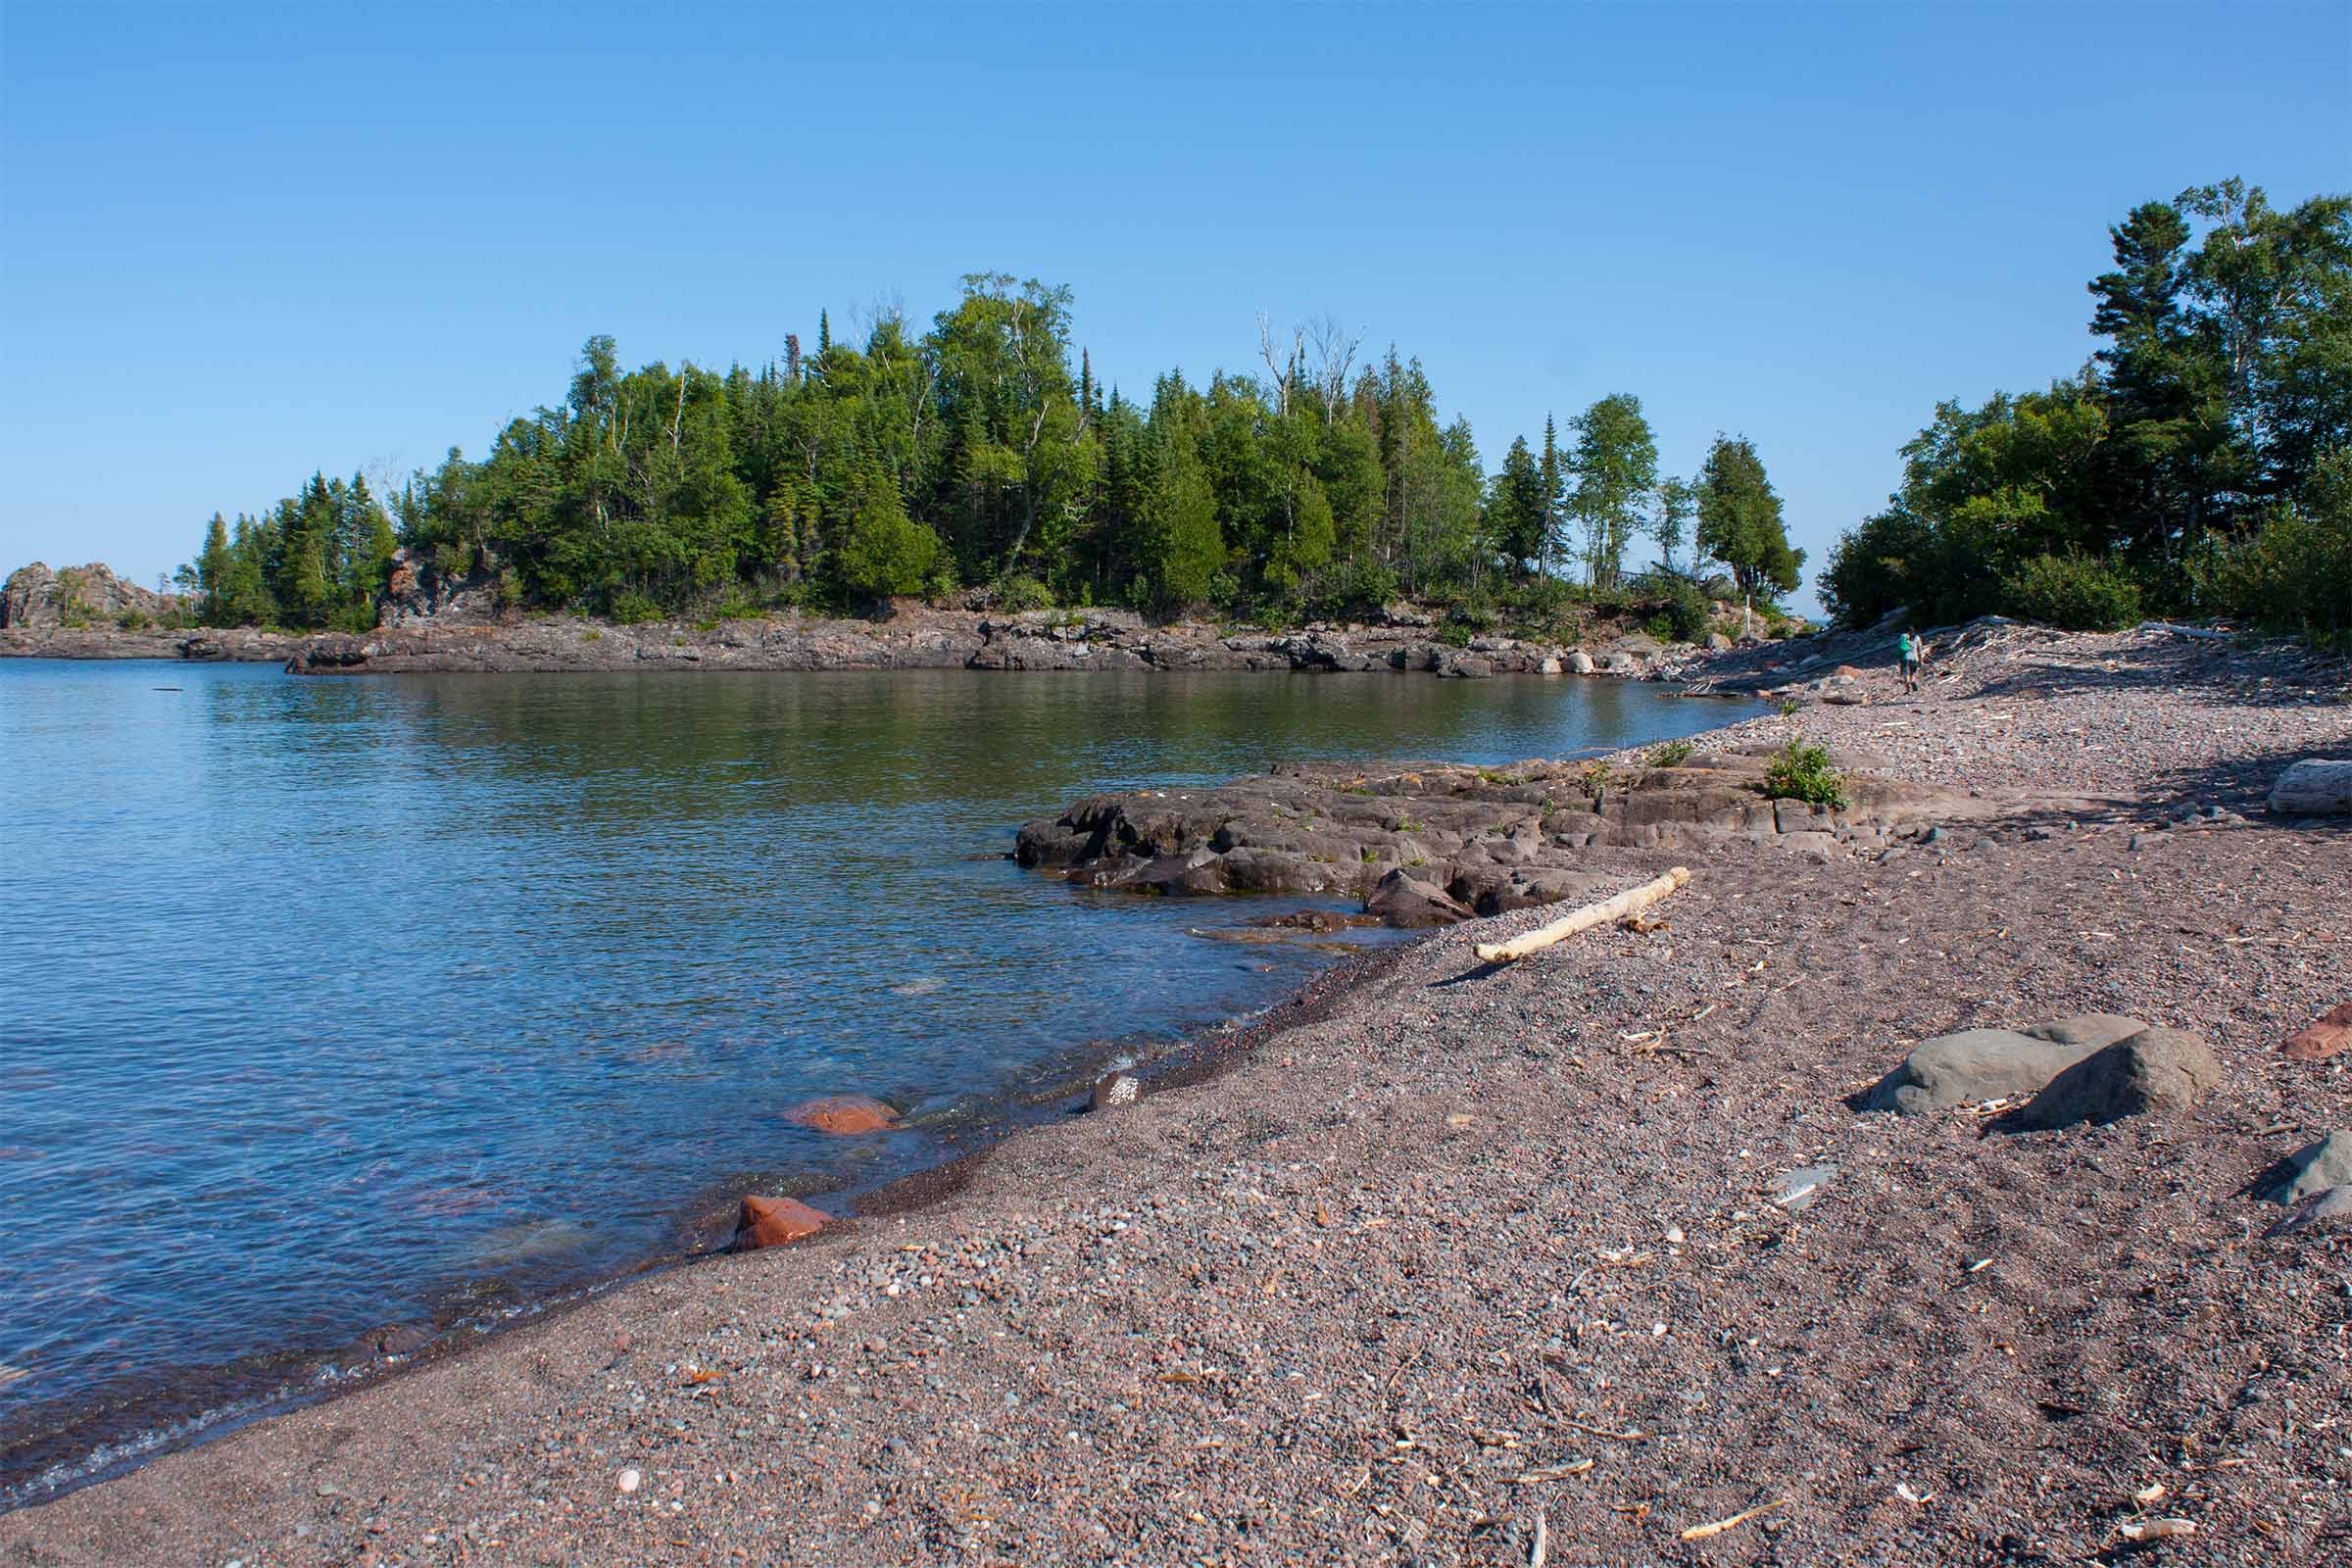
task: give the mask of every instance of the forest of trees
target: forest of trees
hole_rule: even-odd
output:
[[[2080,627],[2128,625],[2148,612],[2228,617],[2328,640],[2352,638],[2352,196],[2321,196],[2284,211],[2236,179],[2139,206],[2110,229],[2115,268],[2091,280],[2090,331],[2102,344],[2085,369],[2041,391],[1997,395],[1977,409],[1949,402],[1905,449],[1902,489],[1835,546],[1819,583],[1826,608],[1848,623],[1866,623],[1896,606],[1931,625],[1996,611]]]
[[[620,367],[611,338],[590,338],[564,400],[509,423],[478,462],[457,452],[379,501],[363,482],[316,478],[265,515],[213,520],[191,576],[207,621],[313,626],[368,626],[395,544],[454,575],[486,570],[513,606],[575,609],[631,620],[689,613],[747,614],[793,603],[860,611],[895,595],[987,589],[998,606],[1128,605],[1162,613],[1206,612],[1274,623],[1312,613],[1359,613],[1402,597],[1448,603],[1464,615],[1546,619],[1587,599],[1695,596],[1676,572],[1709,560],[1765,603],[1795,588],[1803,556],[1788,547],[1780,505],[1751,443],[1723,437],[1690,482],[1659,474],[1655,440],[1636,397],[1603,397],[1561,430],[1547,418],[1540,449],[1516,439],[1490,482],[1464,419],[1444,417],[1420,365],[1396,353],[1359,365],[1357,339],[1329,320],[1280,336],[1259,322],[1260,374],[1214,374],[1203,388],[1171,370],[1140,402],[1102,384],[1072,338],[1069,290],[977,273],[919,337],[899,313],[879,310],[851,343],[820,314],[812,348],[789,336],[779,359],[759,368]],[[1642,567],[1643,544],[1655,543],[1661,564]]]

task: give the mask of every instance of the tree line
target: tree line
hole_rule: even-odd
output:
[[[1780,504],[1751,442],[1723,436],[1690,480],[1660,474],[1655,440],[1637,397],[1606,396],[1559,429],[1547,417],[1540,451],[1519,437],[1490,478],[1463,418],[1443,416],[1422,366],[1395,351],[1358,365],[1359,340],[1329,319],[1280,335],[1259,321],[1260,373],[1217,373],[1200,386],[1172,369],[1138,400],[1102,384],[1073,339],[1069,289],[983,272],[964,277],[959,301],[917,336],[900,311],[877,310],[853,344],[820,313],[811,348],[790,336],[775,361],[715,371],[688,364],[622,369],[611,337],[590,338],[563,400],[509,422],[478,461],[457,451],[379,500],[363,483],[318,477],[263,515],[213,519],[190,576],[206,620],[305,626],[368,625],[395,546],[452,576],[488,573],[504,602],[641,619],[693,612],[749,613],[787,604],[864,610],[894,595],[951,596],[978,587],[1008,608],[1109,605],[1267,620],[1370,611],[1400,597],[1456,604],[1468,613],[1555,612],[1575,601],[1633,592],[1636,554],[1654,543],[1659,581],[1714,561],[1746,592],[1768,601],[1796,588],[1803,556],[1788,546]]]
[[[1948,401],[1905,449],[1902,488],[1834,547],[1819,584],[1826,608],[1845,622],[1863,624],[1899,606],[1925,623],[1948,623],[1993,611],[2085,628],[2127,625],[2149,612],[2223,616],[2328,639],[2352,638],[2352,196],[2323,195],[2281,210],[2260,189],[2235,178],[2137,206],[2109,230],[2114,267],[2090,280],[2089,331],[2101,344],[2082,370],[2042,390],[1997,395],[1975,409]]]

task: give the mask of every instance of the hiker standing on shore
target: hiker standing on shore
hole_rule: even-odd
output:
[[[1910,630],[1906,629],[1897,636],[1897,651],[1901,677],[1906,693],[1915,693],[1921,651],[1921,643]]]

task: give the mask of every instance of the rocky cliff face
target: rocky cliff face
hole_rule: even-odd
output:
[[[479,565],[462,577],[442,572],[430,562],[403,548],[394,555],[386,588],[378,603],[378,627],[414,628],[431,625],[478,624],[491,620],[499,612],[495,565]]]
[[[123,580],[105,564],[96,563],[54,570],[37,561],[13,572],[0,587],[0,629],[56,627],[119,621],[126,612],[157,620],[179,609],[179,596],[157,593]]]

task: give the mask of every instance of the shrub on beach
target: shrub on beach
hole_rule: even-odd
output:
[[[1790,799],[1839,809],[1849,807],[1846,775],[1833,767],[1826,749],[1793,739],[1769,762],[1761,785],[1765,794],[1774,799]]]

